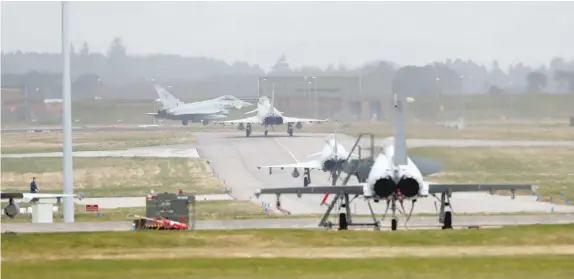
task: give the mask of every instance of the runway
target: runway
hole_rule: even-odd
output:
[[[257,220],[212,220],[196,221],[195,230],[227,230],[250,229],[319,229],[318,224],[319,220],[315,219],[261,219]],[[455,229],[464,228],[470,226],[495,227],[519,225],[550,224],[567,224],[574,223],[574,214],[566,215],[543,215],[521,216],[454,216],[454,225]],[[64,223],[42,224],[20,223],[2,223],[2,233],[8,232],[21,233],[54,232],[88,232],[111,231],[130,231],[132,226],[132,222],[78,222],[71,224]],[[437,217],[419,217],[415,216],[409,223],[408,229],[434,229],[438,228]],[[405,230],[402,219],[399,219],[399,230]],[[370,219],[360,218],[355,221],[362,222],[368,222]],[[382,224],[382,230],[388,229],[388,224]]]
[[[302,187],[302,177],[296,178],[291,177],[292,169],[274,170],[273,174],[269,176],[268,169],[257,169],[257,165],[292,163],[297,161],[312,160],[305,156],[321,151],[326,134],[297,134],[293,137],[283,136],[281,132],[271,133],[269,137],[260,136],[256,134],[249,138],[244,137],[243,132],[229,133],[221,133],[195,133],[197,140],[198,151],[202,157],[206,157],[219,177],[224,179],[236,198],[250,200],[258,203],[263,202],[275,208],[276,197],[272,195],[261,196],[259,201],[254,196],[255,190],[262,188],[293,187]],[[509,197],[493,195],[486,193],[454,193],[452,199],[454,213],[493,213],[556,212],[574,212],[574,206],[550,204],[536,201],[536,197],[531,193],[527,196],[518,196],[513,200]],[[513,141],[509,142],[486,140],[432,140],[412,139],[408,141],[408,147],[437,146],[533,146],[548,145],[552,142],[525,141],[521,142]],[[320,205],[321,195],[305,195],[299,199],[294,195],[281,195],[282,206],[294,215],[315,213],[325,213],[326,207]],[[433,214],[437,212],[434,198],[424,198],[418,200],[414,210],[414,214],[427,213]],[[312,185],[331,185],[328,181],[328,174],[320,171],[311,171]],[[351,207],[353,213],[360,214],[369,214],[367,203],[363,200],[355,200]],[[345,135],[339,135],[338,138],[346,149],[350,150],[356,139]],[[372,203],[374,211],[381,213],[385,211],[385,203]],[[348,184],[357,183],[356,179],[352,178]],[[558,142],[557,145],[574,142]],[[410,203],[404,207],[409,211]],[[365,141],[362,145],[367,145],[369,141]]]

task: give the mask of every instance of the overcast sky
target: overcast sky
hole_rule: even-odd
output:
[[[391,60],[400,64],[423,64],[448,58],[461,58],[489,64],[495,58],[504,66],[520,61],[535,65],[548,62],[555,55],[574,60],[574,2],[70,2],[70,38],[78,48],[83,41],[87,41],[93,51],[106,51],[113,37],[121,36],[129,53],[168,53],[192,56],[207,56],[231,62],[241,60],[269,68],[283,52],[292,66],[342,64],[353,67],[377,59]],[[19,49],[25,51],[60,52],[60,2],[2,2],[2,50],[11,51]]]

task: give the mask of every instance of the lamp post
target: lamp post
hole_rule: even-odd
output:
[[[73,172],[72,149],[72,136],[71,105],[71,88],[70,65],[70,44],[68,34],[68,3],[65,1],[61,1],[61,36],[63,64],[62,87],[63,85],[63,172],[63,193],[73,195]],[[73,197],[63,197],[63,212],[64,222],[69,223],[74,223],[74,204]]]
[[[314,103],[315,117],[317,120],[318,116],[318,106],[317,89],[317,79],[314,75],[312,78],[314,82]]]

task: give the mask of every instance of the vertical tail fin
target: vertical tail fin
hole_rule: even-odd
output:
[[[271,108],[270,108],[272,113],[276,112],[275,111],[274,103],[275,99],[275,94],[274,87],[275,89],[275,84],[273,81],[272,85],[272,89],[271,104]]]
[[[407,165],[407,154],[406,139],[404,119],[404,106],[403,99],[396,94],[395,93],[393,106],[395,131],[394,132],[394,152],[393,161],[396,166],[401,165]]]
[[[335,120],[334,123],[334,140],[335,146],[334,148],[335,154],[338,154],[338,144],[337,135],[338,121]]]
[[[161,102],[164,109],[170,109],[182,104],[179,100],[163,88],[157,84],[154,84],[154,88],[159,97]]]

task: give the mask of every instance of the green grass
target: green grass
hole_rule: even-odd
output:
[[[546,225],[514,226],[494,229],[474,230],[454,230],[450,231],[434,230],[386,231],[382,232],[366,231],[338,231],[283,229],[240,230],[224,231],[194,231],[184,232],[162,231],[118,232],[40,233],[35,233],[16,235],[2,235],[2,257],[7,258],[18,258],[29,253],[40,255],[64,255],[71,253],[80,256],[84,252],[90,253],[96,250],[115,249],[116,253],[126,250],[143,248],[174,249],[195,248],[221,249],[230,248],[247,249],[260,248],[310,248],[341,247],[391,247],[450,246],[454,247],[483,245],[498,246],[551,245],[574,245],[574,224],[567,225]]]
[[[533,279],[562,279],[574,277],[573,256],[533,256],[529,257],[478,257],[410,259],[400,258],[378,259],[219,259],[173,259],[166,261],[149,259],[141,260],[89,260],[14,262],[3,262],[2,278],[11,279],[76,278],[93,279],[158,278],[214,278],[291,279],[382,278],[439,279],[450,278],[481,279],[503,279],[510,278]]]
[[[464,129],[458,130],[450,128],[446,128],[440,123],[417,123],[409,122],[406,126],[406,133],[409,138],[457,139],[479,139],[502,140],[570,140],[574,139],[574,128],[568,126],[568,121],[565,119],[560,121],[536,122],[525,122],[521,123],[500,121],[492,122],[465,123]],[[387,137],[393,135],[393,126],[385,122],[372,123],[368,122],[351,122],[341,125],[338,131],[351,136],[357,136],[362,133],[369,133],[374,134],[378,137]],[[300,132],[308,132],[333,133],[333,125],[325,124],[320,125],[306,126]]]
[[[192,143],[194,139],[190,133],[191,129],[183,129],[179,130],[156,130],[134,131],[103,131],[95,133],[93,132],[73,132],[73,151],[88,151],[113,150],[130,148],[179,144],[187,144]],[[62,152],[62,133],[58,132],[53,133],[35,133],[3,134],[1,150],[2,154],[27,153],[54,152]]]
[[[574,203],[574,166],[572,159],[574,155],[574,148],[564,147],[506,147],[502,148],[478,147],[463,148],[441,147],[409,148],[409,154],[440,160],[444,163],[444,171],[427,179],[433,182],[458,183],[529,183],[540,186],[541,199],[547,201],[551,195],[555,203],[564,204],[567,197]],[[527,195],[533,195],[528,190]],[[562,192],[564,197],[559,196]]]
[[[77,191],[85,193],[85,197],[94,196],[116,196],[145,195],[152,189],[158,192],[174,192],[182,188],[186,193],[201,194],[223,193],[224,187],[223,182],[214,176],[204,159],[172,158],[146,158],[140,157],[130,158],[112,157],[90,158],[79,157],[74,159],[74,180]],[[28,191],[30,179],[35,176],[40,190],[45,193],[56,192],[61,192],[62,178],[62,158],[2,158],[2,175],[1,179],[3,191]]]

